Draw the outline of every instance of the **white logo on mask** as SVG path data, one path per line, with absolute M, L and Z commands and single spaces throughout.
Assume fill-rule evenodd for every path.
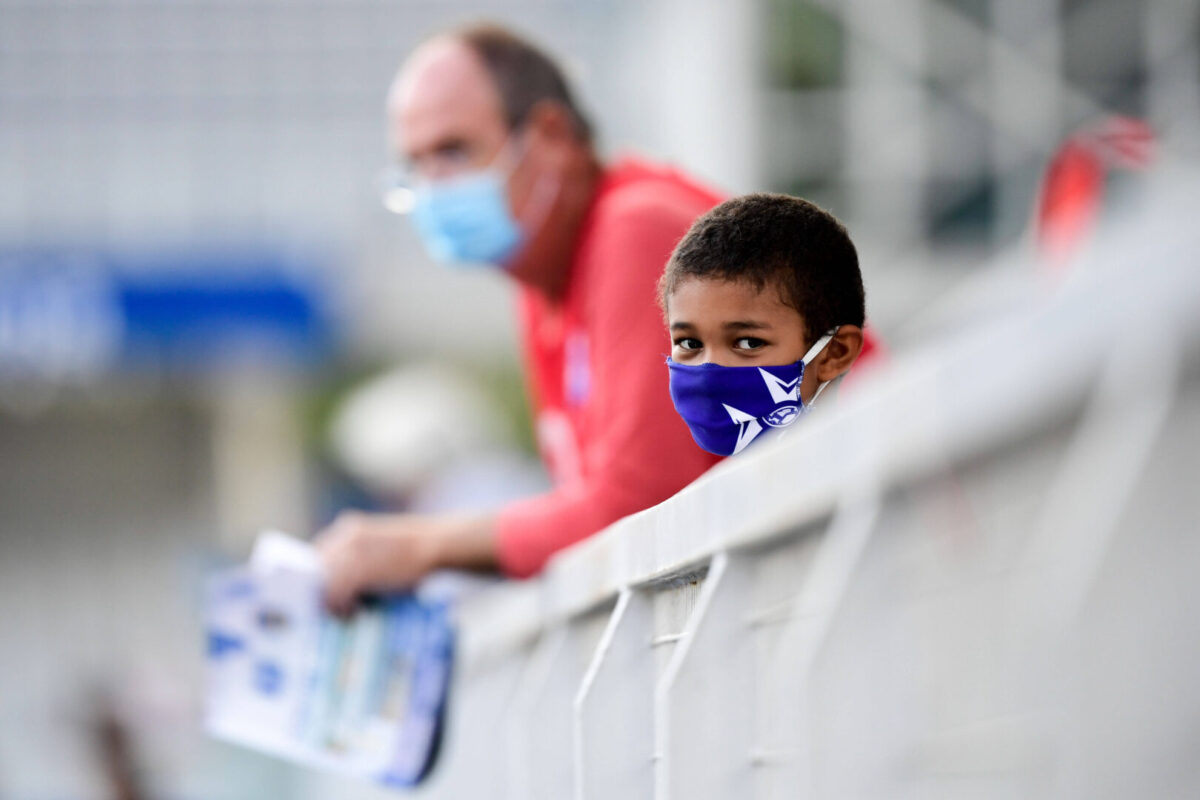
M 754 416 L 726 404 L 722 404 L 733 421 L 739 425 L 738 439 L 732 454 L 737 454 L 756 438 L 764 428 Z
M 793 423 L 800 413 L 799 406 L 791 404 L 781 406 L 762 418 L 765 423 L 775 428 L 785 427 Z
M 788 401 L 797 402 L 799 398 L 799 389 L 800 377 L 787 381 L 780 378 L 761 368 L 759 370 L 770 393 L 774 403 L 778 404 Z

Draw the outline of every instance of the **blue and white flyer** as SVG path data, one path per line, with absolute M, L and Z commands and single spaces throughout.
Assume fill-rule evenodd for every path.
M 214 575 L 207 586 L 205 621 L 208 644 L 206 726 L 217 737 L 315 767 L 341 771 L 396 786 L 414 786 L 428 772 L 435 755 L 449 683 L 453 646 L 449 612 L 445 604 L 424 602 L 409 594 L 372 599 L 346 622 L 325 613 L 321 599 L 322 575 L 316 554 L 309 544 L 274 531 L 261 534 L 249 563 Z

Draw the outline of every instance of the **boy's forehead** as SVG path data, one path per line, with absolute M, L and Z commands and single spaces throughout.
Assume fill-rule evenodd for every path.
M 682 276 L 666 298 L 668 314 L 672 319 L 689 315 L 707 317 L 753 312 L 778 314 L 787 313 L 800 317 L 799 312 L 784 302 L 780 287 L 774 281 L 758 287 L 751 281 L 730 280 L 712 277 Z

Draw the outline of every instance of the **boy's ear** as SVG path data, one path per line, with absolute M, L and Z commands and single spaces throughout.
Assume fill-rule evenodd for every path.
M 852 325 L 841 325 L 815 362 L 818 379 L 821 383 L 832 380 L 848 371 L 861 352 L 863 345 L 863 332 L 861 327 Z

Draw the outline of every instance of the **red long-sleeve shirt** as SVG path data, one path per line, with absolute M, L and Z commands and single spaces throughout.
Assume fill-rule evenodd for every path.
M 673 171 L 626 159 L 607 169 L 582 227 L 564 297 L 552 303 L 536 290 L 521 288 L 520 299 L 523 352 L 533 404 L 538 444 L 556 487 L 552 492 L 508 505 L 496 519 L 500 564 L 509 575 L 526 576 L 537 572 L 553 553 L 590 535 L 622 517 L 665 500 L 720 460 L 698 447 L 671 403 L 664 360 L 671 347 L 656 297 L 656 285 L 672 250 L 696 218 L 723 199 Z

